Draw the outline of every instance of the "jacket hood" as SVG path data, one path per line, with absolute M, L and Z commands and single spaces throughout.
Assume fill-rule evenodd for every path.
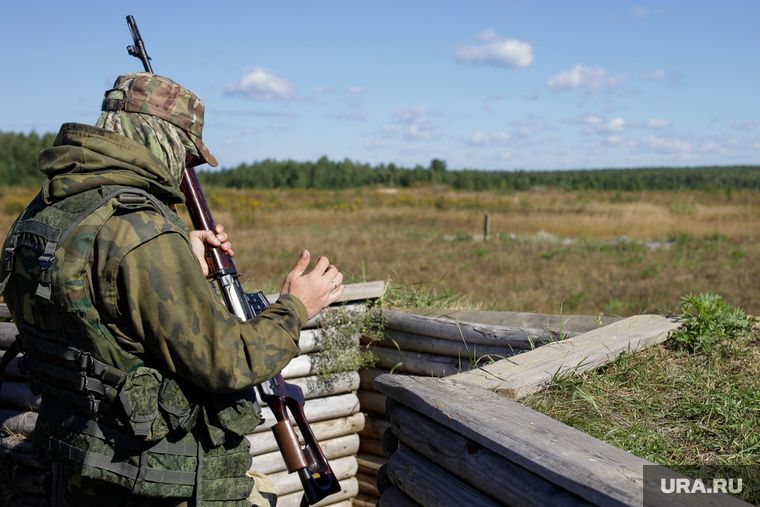
M 173 180 L 168 168 L 143 145 L 120 134 L 88 125 L 73 123 L 62 124 L 53 146 L 42 151 L 39 158 L 39 169 L 47 176 L 42 191 L 46 202 L 51 202 L 104 185 L 124 185 L 138 188 L 148 191 L 167 204 L 173 204 L 185 201 L 183 195 L 179 189 L 179 182 Z

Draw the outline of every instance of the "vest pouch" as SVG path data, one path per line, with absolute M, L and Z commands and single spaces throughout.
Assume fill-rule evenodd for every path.
M 158 402 L 163 418 L 171 432 L 177 432 L 186 433 L 191 431 L 195 425 L 200 410 L 197 404 L 192 404 L 187 397 L 178 383 L 172 379 L 164 377 L 160 387 Z
M 244 436 L 253 433 L 255 429 L 261 421 L 261 413 L 253 388 L 236 393 L 232 393 L 221 398 L 221 403 L 215 406 L 216 412 L 216 418 L 223 429 L 237 436 Z
M 163 418 L 159 416 L 158 400 L 163 377 L 157 370 L 145 367 L 139 367 L 129 373 L 119 396 L 126 418 L 126 422 L 133 435 L 141 438 L 148 442 L 158 441 L 169 433 L 169 428 Z

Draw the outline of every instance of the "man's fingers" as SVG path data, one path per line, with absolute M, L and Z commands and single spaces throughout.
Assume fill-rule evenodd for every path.
M 328 305 L 334 303 L 334 302 L 339 300 L 342 296 L 344 291 L 344 286 L 342 285 L 338 285 L 335 290 L 332 291 L 328 296 L 328 301 L 329 301 Z
M 300 276 L 304 273 L 308 266 L 310 261 L 310 252 L 307 250 L 303 250 L 301 254 L 294 267 L 288 275 L 288 278 L 292 279 Z
M 326 271 L 330 265 L 328 258 L 324 256 L 320 256 L 314 268 L 311 273 L 316 274 L 318 276 L 322 276 Z

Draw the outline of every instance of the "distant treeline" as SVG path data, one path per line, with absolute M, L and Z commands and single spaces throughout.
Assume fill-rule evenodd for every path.
M 37 167 L 39 153 L 43 148 L 52 146 L 56 134 L 49 133 L 42 135 L 35 133 L 25 134 L 0 132 L 0 181 L 4 185 L 24 185 L 39 184 L 43 178 Z
M 760 166 L 733 166 L 676 168 L 668 167 L 547 171 L 490 171 L 470 169 L 448 170 L 445 160 L 433 159 L 427 167 L 419 166 L 408 168 L 387 164 L 372 165 L 349 160 L 335 161 L 323 157 L 315 162 L 269 159 L 218 171 L 202 171 L 199 175 L 204 184 L 238 188 L 260 188 L 344 189 L 368 186 L 411 187 L 419 185 L 443 185 L 462 190 L 523 190 L 539 187 L 579 190 L 590 189 L 632 191 L 642 190 L 715 189 L 760 189 Z M 55 135 L 51 133 L 44 134 L 0 133 L 0 182 L 5 185 L 22 185 L 39 184 L 43 178 L 37 167 L 38 154 L 41 149 L 52 145 Z
M 589 189 L 631 191 L 645 190 L 712 189 L 760 189 L 760 166 L 732 166 L 673 168 L 669 167 L 546 171 L 491 171 L 467 169 L 461 170 L 448 170 L 444 161 L 434 158 L 428 167 L 403 168 L 392 164 L 369 165 L 350 161 L 333 161 L 324 157 L 315 162 L 281 161 L 268 159 L 252 164 L 243 164 L 231 169 L 201 173 L 201 178 L 206 184 L 238 188 L 293 188 L 340 189 L 374 185 L 396 187 L 408 187 L 431 184 L 442 185 L 461 190 L 524 190 L 539 187 L 579 190 Z

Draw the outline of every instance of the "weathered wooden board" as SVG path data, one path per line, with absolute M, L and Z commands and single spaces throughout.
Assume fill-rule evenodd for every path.
M 610 317 L 606 316 L 545 314 L 526 312 L 492 311 L 471 310 L 467 309 L 444 310 L 427 308 L 410 308 L 403 311 L 423 316 L 448 318 L 452 320 L 482 324 L 498 325 L 510 327 L 541 329 L 549 330 L 564 336 L 582 333 L 607 325 L 621 319 L 621 317 Z
M 375 476 L 382 466 L 387 463 L 387 460 L 383 457 L 373 455 L 364 453 L 359 453 L 357 456 L 358 468 L 360 472 L 366 473 Z
M 401 443 L 450 472 L 469 485 L 498 502 L 514 506 L 537 507 L 549 505 L 576 506 L 589 506 L 588 502 L 573 494 L 505 459 L 477 443 L 417 412 L 396 402 L 389 400 L 389 414 L 392 430 Z
M 389 348 L 382 348 L 378 347 L 371 350 L 375 358 L 375 367 L 399 373 L 413 374 L 440 377 L 451 375 L 469 370 L 471 366 L 470 361 L 465 358 L 459 358 L 416 352 L 411 352 Z
M 362 338 L 362 345 L 370 344 L 374 347 L 380 347 L 406 351 L 417 352 L 463 359 L 473 361 L 486 357 L 490 357 L 496 360 L 504 357 L 508 357 L 525 350 L 525 347 L 515 348 L 511 346 L 500 346 L 484 345 L 476 343 L 468 343 L 464 340 L 458 341 L 437 338 L 386 329 L 382 341 L 373 341 L 368 338 Z
M 331 461 L 338 458 L 355 455 L 359 449 L 359 437 L 356 433 L 327 440 L 320 441 L 319 444 L 326 458 Z M 286 470 L 286 465 L 280 451 L 276 450 L 271 452 L 254 456 L 252 461 L 251 470 L 268 475 Z
M 385 414 L 385 396 L 379 392 L 372 391 L 358 390 L 357 395 L 363 412 L 378 414 Z
M 397 487 L 391 487 L 384 491 L 377 505 L 379 507 L 419 507 L 421 506 Z
M 594 504 L 603 505 L 641 505 L 643 480 L 641 467 L 649 462 L 612 446 L 509 399 L 497 395 L 489 391 L 454 380 L 401 376 L 380 376 L 375 383 L 392 399 L 417 411 L 515 464 L 548 480 Z
M 393 484 L 419 503 L 426 506 L 435 506 L 458 505 L 477 507 L 493 507 L 501 505 L 474 489 L 447 471 L 413 451 L 407 447 L 401 446 L 390 458 L 388 464 L 388 474 Z
M 374 439 L 366 437 L 360 437 L 360 445 L 359 452 L 362 454 L 366 454 L 375 456 L 380 458 L 385 461 L 387 461 L 384 455 L 383 451 L 383 447 L 382 440 Z
M 310 426 L 315 437 L 319 441 L 320 441 L 360 432 L 364 426 L 365 415 L 360 412 L 350 416 L 313 423 Z M 278 446 L 273 434 L 271 431 L 252 434 L 247 436 L 251 446 L 251 454 L 255 456 L 278 450 Z M 296 434 L 299 438 L 299 442 L 303 445 L 303 439 L 297 426 L 294 426 Z
M 379 492 L 376 484 L 375 477 L 366 473 L 358 472 L 356 477 L 358 482 L 359 488 L 359 494 L 374 497 L 379 497 Z
M 622 353 L 641 349 L 666 340 L 670 332 L 680 326 L 671 319 L 657 315 L 637 315 L 563 341 L 547 344 L 537 349 L 451 377 L 456 380 L 479 386 L 510 397 L 517 398 L 540 390 L 549 384 L 554 376 L 590 370 L 612 361 Z
M 381 439 L 385 432 L 390 426 L 387 417 L 382 416 L 367 414 L 365 420 L 365 427 L 361 430 L 360 435 L 375 439 Z
M 536 345 L 556 340 L 558 335 L 550 330 L 542 329 L 482 324 L 455 320 L 445 317 L 427 317 L 394 310 L 383 310 L 382 315 L 386 329 L 390 329 L 415 334 L 473 344 L 529 349 Z

